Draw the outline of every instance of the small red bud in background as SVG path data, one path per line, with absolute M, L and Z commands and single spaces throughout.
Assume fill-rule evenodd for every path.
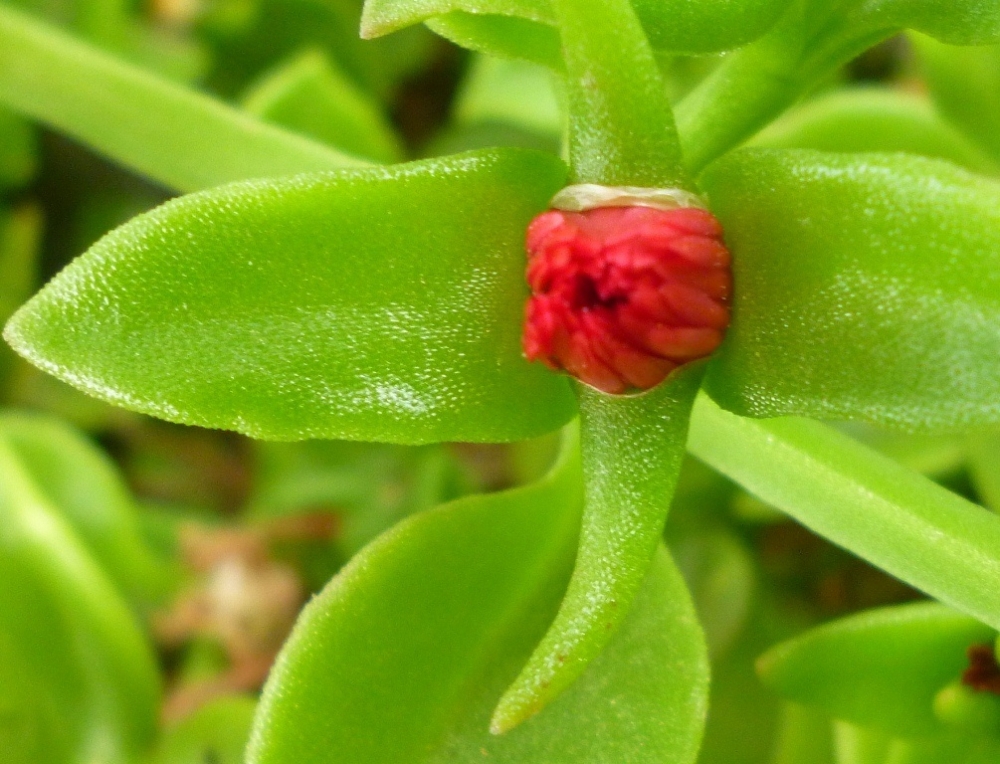
M 527 230 L 527 279 L 533 294 L 527 303 L 523 347 L 526 357 L 566 371 L 588 385 L 613 394 L 653 388 L 678 366 L 711 354 L 719 345 L 729 321 L 728 301 L 731 289 L 730 255 L 722 240 L 722 228 L 711 213 L 693 206 L 668 209 L 644 206 L 605 206 L 578 212 L 551 210 L 536 217 Z

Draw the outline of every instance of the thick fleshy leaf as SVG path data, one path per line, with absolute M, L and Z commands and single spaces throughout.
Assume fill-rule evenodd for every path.
M 694 364 L 682 368 L 650 392 L 635 396 L 613 396 L 579 385 L 585 496 L 585 507 L 574 573 L 556 619 L 522 671 L 498 704 L 492 723 L 494 731 L 507 731 L 539 711 L 575 681 L 613 636 L 615 630 L 628 613 L 659 543 L 685 450 L 690 411 L 702 377 L 702 365 Z
M 132 169 L 178 190 L 191 191 L 235 180 L 360 165 L 366 162 L 256 119 L 246 113 L 126 63 L 4 5 L 0 5 L 0 103 L 62 131 Z
M 1000 512 L 1000 432 L 994 429 L 977 431 L 968 435 L 966 442 L 967 468 L 971 480 L 980 500 L 983 504 L 996 512 Z
M 453 12 L 427 19 L 426 25 L 436 33 L 462 47 L 500 57 L 526 61 L 550 68 L 554 71 L 563 71 L 560 36 L 554 27 L 517 17 L 494 14 L 479 14 L 460 11 Z
M 207 703 L 185 719 L 165 731 L 151 758 L 151 764 L 243 764 L 243 755 L 248 739 L 257 702 L 252 696 L 222 696 Z
M 0 438 L 0 625 L 0 669 L 6 677 L 13 665 L 14 687 L 0 682 L 0 706 L 14 717 L 13 733 L 15 744 L 40 755 L 29 761 L 127 763 L 148 746 L 155 728 L 158 700 L 158 675 L 151 648 L 115 588 L 74 535 L 70 527 L 48 503 L 5 440 Z
M 653 53 L 628 0 L 605 0 L 599 3 L 577 0 L 555 0 L 565 62 L 571 174 L 574 182 L 670 188 L 691 186 L 681 162 L 680 147 L 665 84 Z
M 991 152 L 992 156 L 1000 162 L 1000 100 L 996 97 L 1000 89 L 1000 46 L 956 46 L 944 44 L 924 35 L 914 34 L 909 37 L 917 54 L 925 81 L 936 104 L 942 114 Z
M 576 449 L 571 442 L 552 473 L 540 482 L 514 491 L 463 499 L 407 520 L 363 550 L 304 611 L 265 688 L 248 755 L 251 764 L 326 763 L 331 754 L 350 762 L 507 762 L 677 764 L 694 762 L 705 710 L 707 663 L 699 629 L 682 581 L 665 551 L 659 553 L 634 609 L 605 651 L 573 687 L 535 719 L 499 738 L 488 733 L 489 716 L 497 695 L 517 671 L 556 610 L 571 568 L 581 502 L 580 467 Z
M 721 405 L 740 414 L 763 417 L 797 414 L 830 419 L 852 419 L 913 428 L 957 428 L 1000 421 L 1000 184 L 939 161 L 904 155 L 851 155 L 792 150 L 744 150 L 717 163 L 704 177 L 713 207 L 724 226 L 734 262 L 735 291 L 732 322 L 726 340 L 706 374 L 706 387 Z
M 749 145 L 773 148 L 806 148 L 827 151 L 854 152 L 904 152 L 948 160 L 973 171 L 991 173 L 998 169 L 996 162 L 985 152 L 950 124 L 943 120 L 925 97 L 887 88 L 866 87 L 837 90 L 811 100 L 788 113 L 756 136 Z
M 0 437 L 5 439 L 36 486 L 68 522 L 95 560 L 115 582 L 121 592 L 136 601 L 148 604 L 163 594 L 169 586 L 168 569 L 154 559 L 142 539 L 135 507 L 120 476 L 105 454 L 60 420 L 38 415 L 9 413 L 0 415 Z
M 677 53 L 705 53 L 726 50 L 740 46 L 760 36 L 775 22 L 790 0 L 748 0 L 738 3 L 721 0 L 633 0 L 632 4 L 653 47 L 659 50 Z M 362 25 L 362 36 L 376 37 L 410 25 L 456 12 L 469 16 L 513 17 L 525 21 L 536 29 L 531 34 L 547 34 L 557 39 L 555 1 L 546 0 L 367 0 Z
M 769 33 L 730 56 L 678 105 L 677 120 L 689 168 L 695 173 L 758 131 L 821 81 L 864 50 L 905 29 L 915 29 L 945 41 L 960 44 L 981 44 L 1000 41 L 1000 5 L 991 0 L 960 0 L 946 4 L 915 0 L 849 0 L 833 3 L 826 0 L 803 0 L 795 3 Z
M 995 594 L 1000 588 L 1000 518 L 823 424 L 791 417 L 764 421 L 738 417 L 719 408 L 704 395 L 695 404 L 688 446 L 692 453 L 760 498 L 787 513 L 816 532 L 911 585 L 993 627 L 1000 628 L 1000 605 Z
M 772 649 L 759 660 L 758 669 L 764 683 L 793 702 L 822 707 L 833 716 L 865 726 L 875 726 L 900 736 L 928 735 L 945 731 L 932 710 L 936 693 L 959 676 L 967 665 L 966 650 L 973 644 L 993 641 L 996 630 L 935 603 L 921 603 L 869 611 L 819 627 Z
M 402 153 L 399 141 L 376 103 L 357 87 L 317 48 L 297 55 L 266 74 L 244 95 L 243 106 L 252 114 L 322 142 L 344 152 L 382 162 L 398 161 Z
M 172 421 L 231 429 L 265 439 L 337 438 L 399 442 L 516 440 L 555 429 L 573 416 L 574 402 L 567 382 L 521 357 L 520 334 L 525 291 L 523 237 L 527 224 L 564 182 L 565 168 L 558 159 L 539 152 L 498 149 L 375 170 L 357 170 L 236 184 L 174 200 L 112 232 L 66 269 L 9 321 L 5 336 L 30 361 L 98 398 Z

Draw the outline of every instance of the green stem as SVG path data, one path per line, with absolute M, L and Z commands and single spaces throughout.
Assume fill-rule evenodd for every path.
M 677 106 L 676 115 L 687 167 L 695 176 L 715 159 L 751 137 L 839 67 L 872 45 L 890 36 L 895 30 L 880 27 L 873 31 L 859 18 L 835 12 L 822 12 L 797 3 L 772 31 L 754 43 L 733 53 Z
M 213 99 L 177 85 L 121 61 L 6 6 L 0 5 L 0 103 L 64 132 L 130 168 L 179 191 L 192 191 L 236 180 L 361 165 L 365 162 L 265 123 Z
M 1000 518 L 825 425 L 793 417 L 765 420 L 748 419 L 726 412 L 702 394 L 695 405 L 688 447 L 691 452 L 765 501 L 781 509 L 812 530 L 937 599 L 993 627 L 1000 628 Z
M 570 158 L 575 182 L 656 187 L 693 187 L 682 163 L 678 137 L 664 82 L 645 34 L 628 0 L 556 0 L 565 61 L 570 127 Z

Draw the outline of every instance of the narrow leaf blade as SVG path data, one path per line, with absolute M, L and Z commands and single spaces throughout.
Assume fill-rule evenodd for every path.
M 778 507 L 814 531 L 941 601 L 993 627 L 1000 628 L 1000 605 L 995 594 L 1000 588 L 1000 518 L 821 423 L 791 417 L 766 421 L 747 419 L 722 410 L 704 395 L 695 404 L 689 444 L 692 453 L 771 505 Z
M 659 543 L 684 454 L 689 414 L 701 379 L 702 365 L 692 364 L 679 370 L 651 392 L 637 396 L 611 396 L 580 386 L 581 423 L 585 492 L 585 508 L 579 548 L 573 576 L 557 617 L 513 685 L 505 693 L 493 715 L 493 730 L 504 733 L 542 709 L 578 678 L 607 643 L 628 612 Z

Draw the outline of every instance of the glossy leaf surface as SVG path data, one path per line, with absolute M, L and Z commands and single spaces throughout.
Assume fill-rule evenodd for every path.
M 749 0 L 739 3 L 716 0 L 633 0 L 632 4 L 653 47 L 659 50 L 680 53 L 703 53 L 727 50 L 742 45 L 759 36 L 769 28 L 788 4 L 789 0 Z M 362 36 L 376 37 L 416 23 L 454 12 L 476 15 L 508 16 L 525 20 L 540 28 L 557 37 L 555 2 L 547 0 L 367 0 L 362 25 Z
M 127 762 L 147 746 L 154 730 L 158 701 L 158 675 L 150 646 L 119 594 L 63 520 L 38 489 L 4 438 L 0 438 L 0 638 L 1 666 L 8 667 L 7 656 L 13 656 L 15 697 L 10 699 L 7 681 L 0 690 L 0 705 L 12 708 L 20 744 L 52 762 Z
M 40 367 L 104 400 L 174 421 L 230 429 L 265 439 L 337 438 L 400 442 L 517 440 L 554 429 L 573 416 L 574 403 L 566 380 L 524 360 L 519 347 L 525 285 L 523 239 L 527 224 L 564 182 L 565 170 L 560 160 L 536 151 L 492 150 L 376 170 L 358 170 L 231 185 L 171 202 L 109 234 L 56 278 L 10 321 L 5 335 L 14 347 Z
M 706 174 L 705 185 L 733 253 L 735 288 L 732 322 L 726 340 L 707 373 L 706 387 L 724 407 L 741 414 L 762 417 L 796 414 L 833 419 L 853 419 L 912 428 L 957 428 L 1000 420 L 1000 185 L 942 162 L 902 155 L 847 155 L 804 151 L 746 150 L 721 160 Z
M 0 9 L 0 103 L 62 131 L 120 163 L 176 190 L 191 191 L 236 180 L 359 165 L 365 162 L 256 119 L 250 115 L 133 66 L 3 5 Z
M 58 419 L 36 415 L 9 413 L 0 415 L 0 438 L 4 438 L 38 488 L 67 521 L 93 557 L 115 582 L 122 593 L 147 604 L 163 594 L 168 584 L 167 573 L 150 554 L 141 536 L 135 508 L 124 484 L 113 464 L 101 450 Z
M 341 151 L 382 162 L 398 161 L 402 154 L 399 141 L 376 103 L 357 87 L 319 50 L 308 50 L 275 68 L 254 84 L 242 101 L 249 112 L 263 119 L 315 139 Z
M 948 160 L 973 171 L 989 174 L 997 170 L 997 164 L 987 153 L 938 115 L 932 104 L 925 98 L 891 89 L 870 87 L 841 89 L 818 97 L 789 112 L 755 137 L 749 145 L 773 148 L 806 148 L 827 151 L 852 152 L 903 152 Z
M 929 735 L 944 729 L 933 712 L 934 698 L 943 687 L 960 676 L 967 663 L 966 650 L 971 645 L 993 640 L 996 632 L 989 627 L 935 603 L 921 603 L 869 611 L 827 624 L 772 649 L 759 660 L 758 669 L 764 682 L 785 697 L 802 704 L 820 706 L 835 717 L 866 726 L 876 726 L 899 736 Z
M 575 681 L 611 638 L 625 617 L 642 584 L 653 554 L 659 546 L 685 449 L 689 413 L 701 380 L 702 365 L 690 363 L 645 395 L 613 397 L 579 384 L 585 503 L 580 541 L 573 575 L 556 619 L 512 686 L 504 693 L 491 722 L 495 731 L 507 731 L 539 711 Z
M 536 718 L 504 736 L 489 735 L 489 716 L 497 696 L 519 668 L 555 612 L 571 568 L 581 501 L 578 455 L 571 446 L 551 475 L 535 485 L 508 492 L 460 500 L 405 521 L 361 552 L 305 610 L 265 689 L 248 756 L 252 764 L 329 762 L 330 751 L 350 762 L 507 762 L 546 761 L 552 764 L 620 761 L 677 764 L 693 762 L 703 720 L 707 666 L 699 630 L 681 579 L 665 552 L 659 553 L 634 609 L 613 640 L 578 683 Z
M 688 446 L 693 454 L 760 497 L 823 536 L 913 586 L 995 628 L 1000 628 L 1000 607 L 994 594 L 1000 587 L 1000 518 L 819 422 L 788 417 L 764 422 L 726 413 L 703 395 L 695 404 Z

